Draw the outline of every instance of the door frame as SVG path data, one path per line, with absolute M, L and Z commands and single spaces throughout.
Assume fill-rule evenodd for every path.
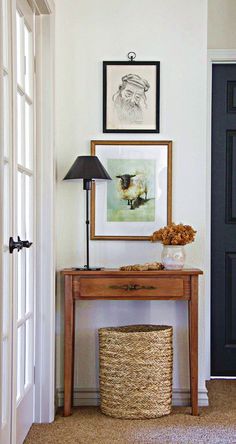
M 37 202 L 36 218 L 39 222 L 36 237 L 37 248 L 36 257 L 36 289 L 35 350 L 35 410 L 34 421 L 40 423 L 52 422 L 55 417 L 55 248 L 54 231 L 55 223 L 54 218 L 55 196 L 55 164 L 54 141 L 54 101 L 55 79 L 54 72 L 55 36 L 55 6 L 53 0 L 30 0 L 36 9 L 36 64 L 35 68 L 36 74 L 36 140 L 37 152 L 36 156 L 37 168 L 36 198 Z
M 208 84 L 207 91 L 208 89 L 207 100 L 207 142 L 206 165 L 206 243 L 206 267 L 205 280 L 206 308 L 205 314 L 206 318 L 206 330 L 205 334 L 206 346 L 206 371 L 207 379 L 211 379 L 211 163 L 212 141 L 212 72 L 214 64 L 236 64 L 236 49 L 212 49 L 208 51 Z
M 1 117 L 0 121 L 0 209 L 4 208 L 3 207 L 3 193 L 1 190 L 3 190 L 3 174 L 4 156 L 2 146 L 3 148 L 3 143 L 4 139 L 3 135 L 4 127 L 3 119 Z M 3 58 L 3 46 L 4 45 L 0 44 L 0 116 L 3 116 L 4 107 L 3 106 L 4 95 L 3 90 L 3 66 L 2 62 Z M 0 321 L 0 385 L 2 380 L 2 329 L 1 318 Z M 2 250 L 1 248 L 0 261 L 0 288 L 3 288 L 3 269 Z M 1 211 L 0 218 L 0 245 L 3 246 L 3 215 Z M 0 41 L 3 42 L 3 26 L 0 26 Z M 2 307 L 2 297 L 0 297 L 0 315 L 3 312 Z M 0 419 L 2 416 L 2 403 L 0 399 Z M 0 1 L 0 18 L 2 14 L 2 4 Z M 1 429 L 0 434 L 1 436 Z

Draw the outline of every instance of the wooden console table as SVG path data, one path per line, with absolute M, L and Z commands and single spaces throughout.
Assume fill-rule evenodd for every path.
M 172 271 L 151 271 L 133 272 L 121 271 L 113 269 L 107 269 L 100 271 L 78 271 L 74 269 L 66 269 L 61 272 L 64 276 L 65 288 L 65 316 L 64 347 L 64 416 L 70 416 L 71 410 L 73 383 L 74 353 L 74 325 L 75 303 L 76 300 L 156 300 L 184 300 L 188 301 L 189 313 L 189 351 L 190 373 L 190 389 L 191 397 L 192 415 L 198 415 L 198 275 L 202 274 L 202 271 L 197 269 L 187 269 Z

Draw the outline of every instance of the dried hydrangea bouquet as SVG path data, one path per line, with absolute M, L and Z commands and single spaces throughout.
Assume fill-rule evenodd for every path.
M 163 245 L 163 249 L 161 259 L 163 264 L 166 269 L 173 270 L 182 269 L 184 265 L 185 259 L 185 254 L 184 245 L 185 245 L 194 241 L 196 232 L 190 225 L 187 225 L 171 223 L 171 224 L 164 227 L 153 233 L 150 237 L 150 242 L 161 242 Z

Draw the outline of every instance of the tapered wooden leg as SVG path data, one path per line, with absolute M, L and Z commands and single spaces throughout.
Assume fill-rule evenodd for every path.
M 71 403 L 72 399 L 73 379 L 73 360 L 74 330 L 74 307 L 72 287 L 72 276 L 69 275 L 65 275 L 65 296 L 64 319 L 64 416 L 68 416 L 71 415 Z
M 72 338 L 72 360 L 71 358 L 72 364 L 72 375 L 71 394 L 71 406 L 73 406 L 73 402 L 74 386 L 74 363 L 75 345 L 75 302 L 73 299 L 73 322 L 72 327 L 73 325 Z
M 197 416 L 198 414 L 198 276 L 191 276 L 191 299 L 189 302 L 189 348 L 190 370 L 190 391 L 192 411 L 192 415 Z

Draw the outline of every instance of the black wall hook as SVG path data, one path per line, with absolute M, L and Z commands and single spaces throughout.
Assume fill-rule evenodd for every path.
M 136 57 L 136 53 L 134 51 L 130 51 L 127 56 L 128 56 L 128 58 L 132 63 Z

